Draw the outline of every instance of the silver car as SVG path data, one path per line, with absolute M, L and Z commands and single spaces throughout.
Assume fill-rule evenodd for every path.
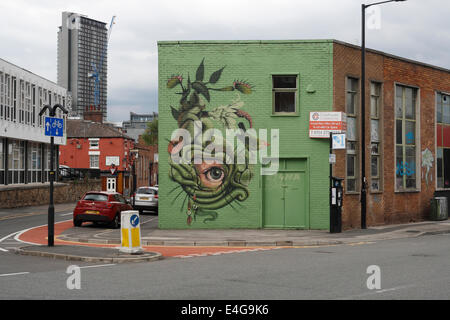
M 134 210 L 139 210 L 139 213 L 142 214 L 144 210 L 158 211 L 158 187 L 144 186 L 146 187 L 141 187 L 137 189 L 134 199 L 131 199 Z

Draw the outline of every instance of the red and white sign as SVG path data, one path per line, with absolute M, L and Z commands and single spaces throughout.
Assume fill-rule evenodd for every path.
M 310 112 L 309 133 L 309 138 L 330 138 L 330 132 L 337 133 L 346 133 L 346 114 L 343 112 Z

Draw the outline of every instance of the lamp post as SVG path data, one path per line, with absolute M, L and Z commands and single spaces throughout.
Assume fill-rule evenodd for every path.
M 361 164 L 362 168 L 361 191 L 361 229 L 366 229 L 366 196 L 367 192 L 366 187 L 367 182 L 365 170 L 365 152 L 366 148 L 365 141 L 365 10 L 369 7 L 381 4 L 392 2 L 402 2 L 407 0 L 391 0 L 368 4 L 361 4 L 362 12 L 362 35 L 361 42 L 362 40 L 361 51 Z
M 48 245 L 49 247 L 54 245 L 54 213 L 53 186 L 55 177 L 54 162 L 54 137 L 52 134 L 51 139 L 50 169 L 49 173 L 50 177 L 49 176 L 50 184 L 49 197 L 48 220 Z M 46 105 L 40 110 L 39 116 L 42 116 L 48 108 L 50 117 L 55 117 L 56 113 L 56 109 L 59 108 L 63 111 L 64 114 L 67 114 L 68 112 L 63 106 L 59 104 L 55 104 L 52 108 L 50 105 Z

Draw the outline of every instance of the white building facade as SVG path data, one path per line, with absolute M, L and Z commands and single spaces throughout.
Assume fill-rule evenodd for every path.
M 45 104 L 52 107 L 56 104 L 60 104 L 67 109 L 71 109 L 70 102 L 67 98 L 67 90 L 57 84 L 6 61 L 0 58 L 0 185 L 9 185 L 35 183 L 44 183 L 49 181 L 50 155 L 50 137 L 45 135 L 44 126 L 45 116 L 49 116 L 48 111 L 42 116 L 38 115 Z M 55 137 L 54 141 L 56 146 L 66 144 L 65 131 L 63 137 Z M 67 118 L 58 107 L 55 118 Z M 57 167 L 57 153 L 55 153 L 55 170 Z

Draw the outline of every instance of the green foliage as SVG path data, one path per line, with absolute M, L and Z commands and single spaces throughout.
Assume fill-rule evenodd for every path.
M 153 146 L 153 145 L 157 145 L 158 141 L 158 119 L 154 119 L 153 121 L 147 123 L 147 127 L 145 132 L 142 136 L 143 140 L 144 140 L 145 144 Z

